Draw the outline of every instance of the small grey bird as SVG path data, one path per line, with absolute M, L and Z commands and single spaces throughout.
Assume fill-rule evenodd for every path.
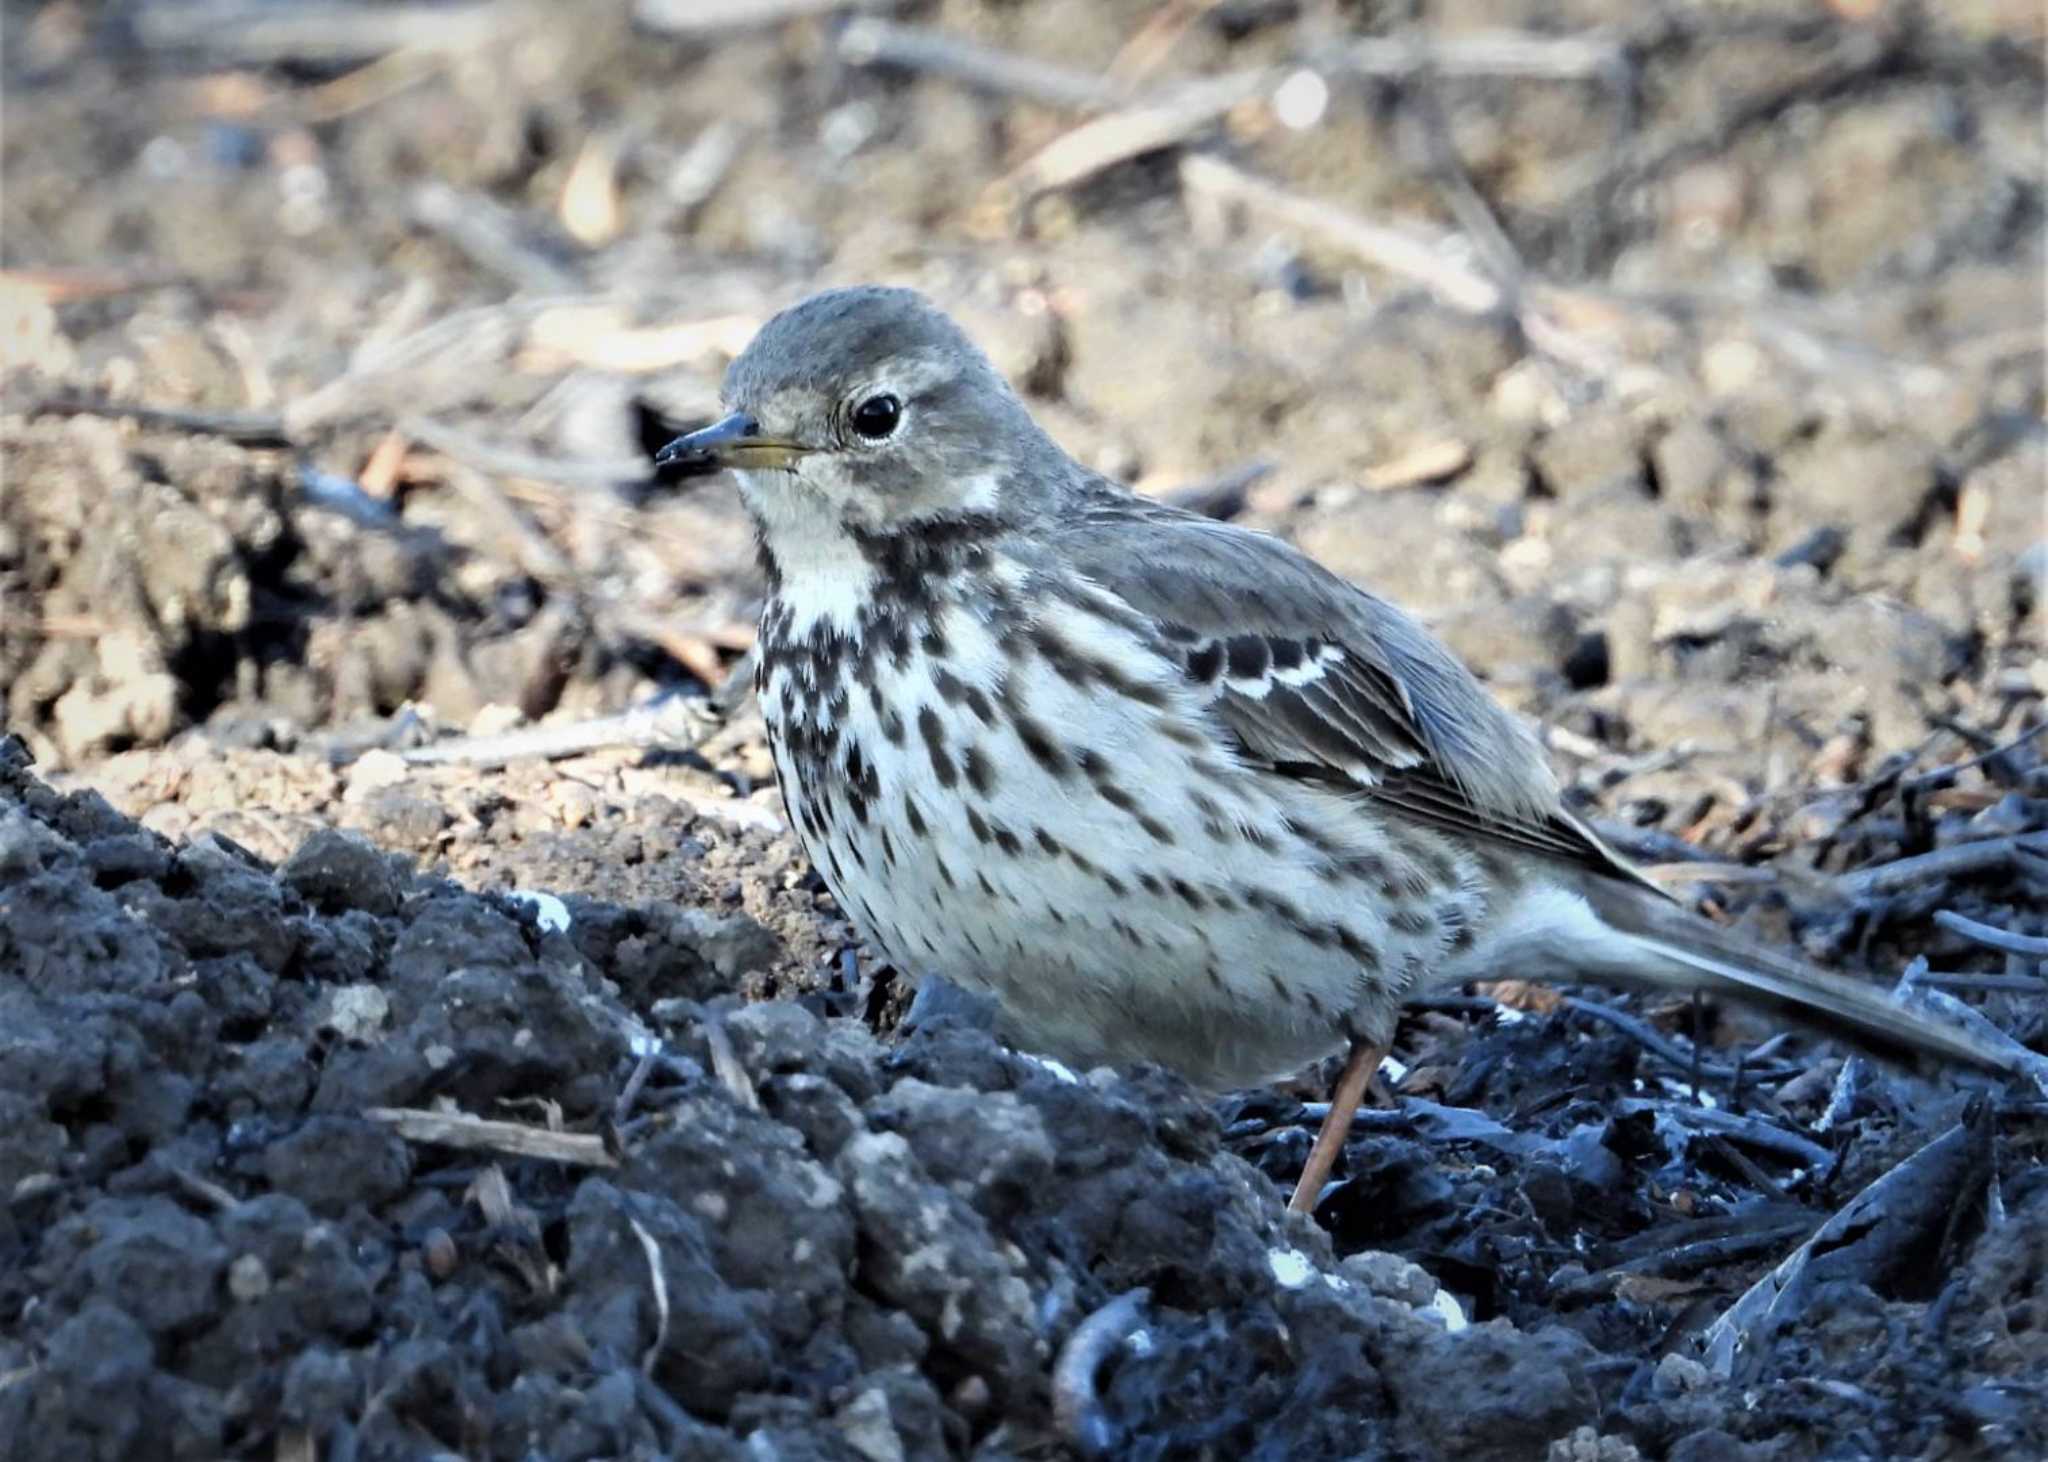
M 1295 1204 L 1311 1204 L 1404 1001 L 1477 978 L 1517 977 L 1717 993 L 1780 1009 L 1866 1045 L 2004 1069 L 2004 1056 L 1863 986 L 1727 934 L 1668 900 L 1570 814 L 1533 735 L 1416 621 L 1270 536 L 1152 503 L 1074 462 L 1044 433 L 990 362 L 942 312 L 910 290 L 867 287 L 823 292 L 774 317 L 731 367 L 723 389 L 730 416 L 664 447 L 656 462 L 682 475 L 732 468 L 755 526 L 770 591 L 760 626 L 757 688 L 788 819 L 845 912 L 894 965 L 993 995 L 1007 1039 L 1075 1065 L 1155 1061 L 1215 1089 L 1269 1082 L 1348 1047 L 1353 1057 Z

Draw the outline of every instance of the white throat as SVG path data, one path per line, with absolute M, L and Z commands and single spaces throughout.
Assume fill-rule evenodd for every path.
M 790 632 L 801 637 L 823 623 L 845 634 L 854 630 L 861 607 L 872 600 L 878 572 L 854 538 L 828 514 L 817 511 L 815 504 L 797 506 L 793 501 L 792 485 L 778 473 L 773 480 L 759 481 L 754 474 L 741 473 L 742 494 L 760 530 L 763 546 L 775 563 L 781 582 L 778 596 L 791 612 Z

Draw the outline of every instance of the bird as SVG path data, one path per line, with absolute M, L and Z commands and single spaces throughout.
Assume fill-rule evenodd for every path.
M 1290 1206 L 1311 1212 L 1405 1003 L 1478 979 L 1517 978 L 1725 996 L 1777 1011 L 1870 1049 L 2005 1071 L 2011 1060 L 1996 1046 L 1784 950 L 1742 937 L 1673 901 L 1568 809 L 1534 732 L 1413 617 L 1274 536 L 1153 501 L 1077 462 L 1050 437 L 993 363 L 940 308 L 910 289 L 868 285 L 816 293 L 770 318 L 727 370 L 720 419 L 661 447 L 655 476 L 668 484 L 730 469 L 751 519 L 766 584 L 754 683 L 787 820 L 823 881 L 868 944 L 909 977 L 938 976 L 994 1001 L 1001 1038 L 1076 1068 L 1153 1062 L 1213 1091 L 1269 1084 L 1343 1052 L 1346 1065 Z

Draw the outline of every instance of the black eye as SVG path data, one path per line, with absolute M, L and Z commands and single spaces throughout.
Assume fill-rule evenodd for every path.
M 850 420 L 853 430 L 865 439 L 876 441 L 886 438 L 896 429 L 901 417 L 902 405 L 896 396 L 884 393 L 869 397 L 859 403 L 852 412 Z

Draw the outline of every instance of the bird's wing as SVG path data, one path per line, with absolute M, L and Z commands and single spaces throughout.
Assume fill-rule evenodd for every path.
M 1353 586 L 1274 537 L 1124 496 L 1104 497 L 1070 515 L 1059 530 L 1061 557 L 1154 624 L 1162 643 L 1181 658 L 1191 681 L 1209 692 L 1215 713 L 1249 761 L 1279 774 L 1344 785 L 1422 821 L 1631 877 L 1634 873 L 1560 804 L 1556 782 L 1531 731 L 1496 702 L 1450 652 L 1401 610 Z

